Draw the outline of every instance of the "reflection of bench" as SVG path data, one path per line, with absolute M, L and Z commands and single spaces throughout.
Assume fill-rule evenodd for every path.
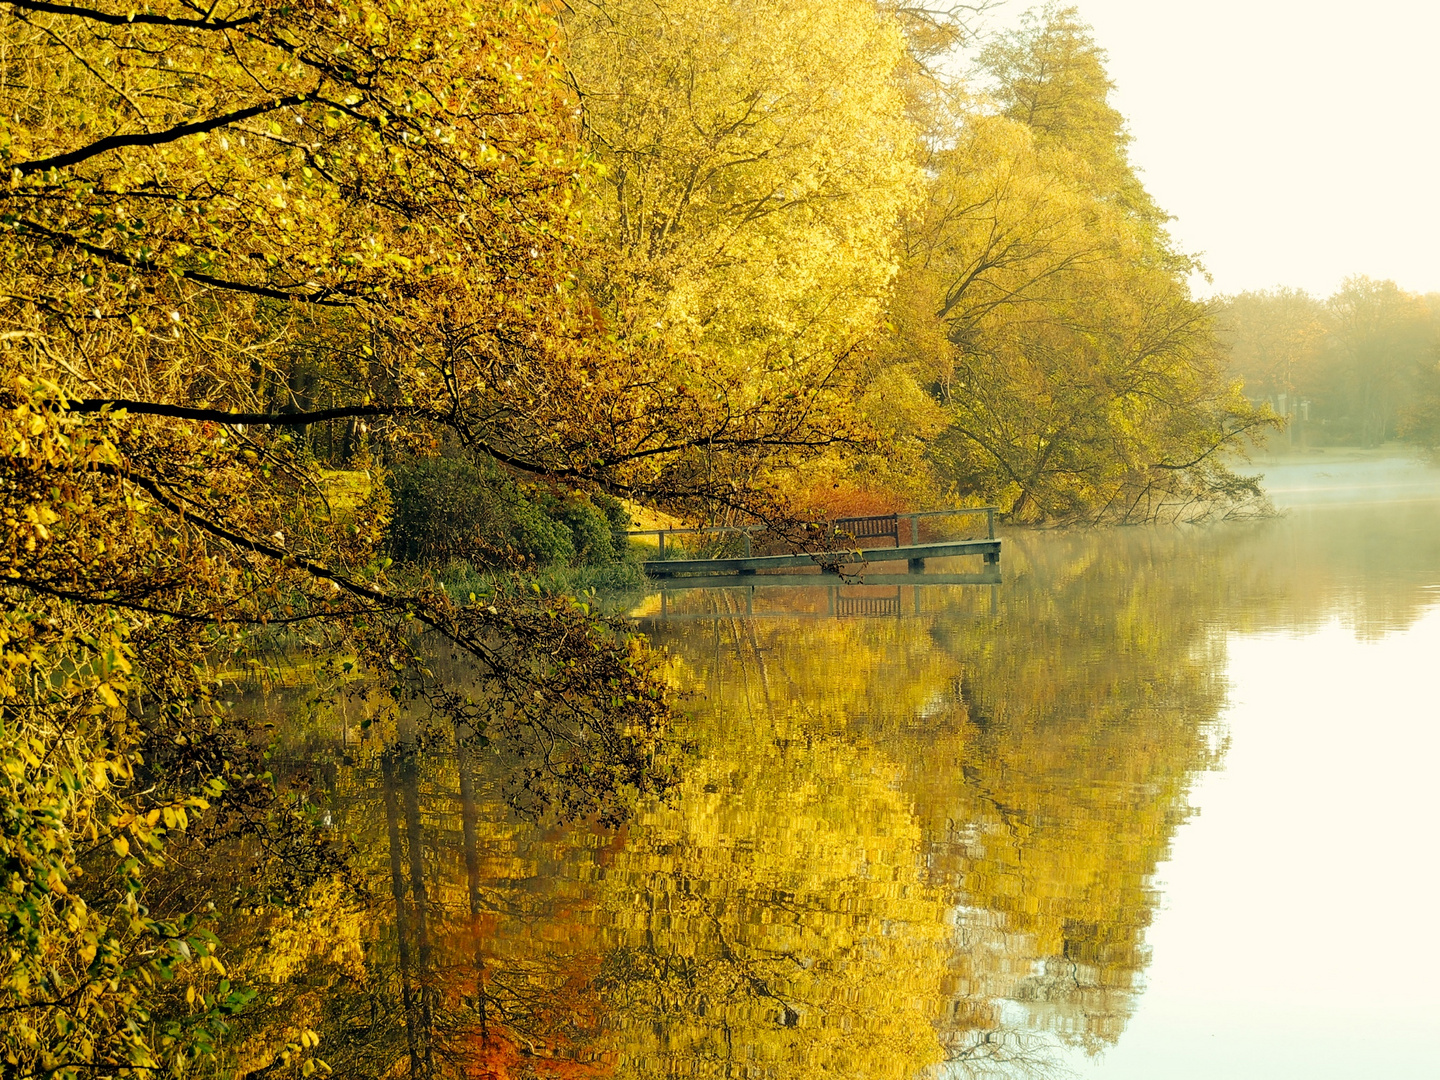
M 902 613 L 898 586 L 896 590 L 897 595 L 893 597 L 860 597 L 832 596 L 830 604 L 833 614 L 840 616 L 898 616 Z
M 839 519 L 833 522 L 833 531 L 838 534 L 847 535 L 857 540 L 870 538 L 889 537 L 893 539 L 896 547 L 900 547 L 898 536 L 898 515 L 886 515 Z

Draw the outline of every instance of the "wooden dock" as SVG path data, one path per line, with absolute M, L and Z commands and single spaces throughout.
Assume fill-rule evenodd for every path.
M 645 572 L 651 578 L 670 578 L 687 575 L 755 575 L 759 572 L 818 566 L 833 573 L 857 573 L 857 568 L 879 563 L 907 562 L 910 573 L 923 572 L 926 560 L 971 555 L 982 555 L 986 571 L 998 571 L 1002 542 L 994 537 L 858 550 L 842 550 L 813 553 L 709 559 L 679 559 L 651 560 L 641 563 Z

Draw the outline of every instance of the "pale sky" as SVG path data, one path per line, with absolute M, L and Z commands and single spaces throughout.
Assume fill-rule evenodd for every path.
M 1184 250 L 1201 254 L 1214 285 L 1197 282 L 1197 291 L 1226 293 L 1288 285 L 1325 297 L 1352 273 L 1391 279 L 1410 292 L 1440 292 L 1440 0 L 1111 0 L 1073 0 L 1109 55 L 1109 71 L 1118 88 L 1112 101 L 1130 122 L 1132 159 L 1158 203 L 1176 217 L 1171 230 Z M 1031 4 L 1010 0 L 988 19 L 991 26 L 1006 26 Z

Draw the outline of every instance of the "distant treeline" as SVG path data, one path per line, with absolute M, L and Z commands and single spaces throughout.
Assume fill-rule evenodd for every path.
M 1247 396 L 1267 403 L 1290 418 L 1289 444 L 1374 446 L 1396 438 L 1432 447 L 1440 443 L 1440 294 L 1417 295 L 1403 291 L 1393 282 L 1359 276 L 1348 279 L 1336 293 L 1324 301 L 1294 289 L 1242 293 L 1225 301 L 1220 322 L 1223 340 L 1229 345 L 1232 370 L 1244 380 Z

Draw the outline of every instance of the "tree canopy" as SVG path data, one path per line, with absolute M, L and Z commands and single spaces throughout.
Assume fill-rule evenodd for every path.
M 605 343 L 591 340 L 572 271 L 580 246 L 573 202 L 584 164 L 556 51 L 559 29 L 542 6 L 389 5 L 84 8 L 18 0 L 5 6 L 5 147 L 0 453 L 5 531 L 3 645 L 8 807 L 36 826 L 16 836 L 5 915 L 27 946 L 5 959 L 6 1040 L 21 1075 L 164 1068 L 216 1052 L 225 1015 L 241 1006 L 218 964 L 187 1000 L 160 1008 L 150 988 L 185 966 L 205 974 L 204 897 L 147 916 L 146 880 L 200 809 L 217 830 L 258 799 L 284 818 L 282 795 L 265 796 L 264 743 L 225 716 L 223 671 L 257 634 L 294 633 L 322 652 L 338 685 L 361 669 L 391 704 L 498 743 L 530 744 L 538 756 L 515 780 L 527 798 L 601 812 L 620 789 L 664 785 L 650 758 L 666 710 L 664 681 L 642 645 L 576 601 L 503 594 L 461 606 L 439 589 L 386 578 L 384 488 L 344 508 L 331 504 L 296 432 L 316 423 L 355 421 L 376 450 L 455 440 L 519 469 L 629 485 L 621 463 L 678 453 L 673 436 L 625 431 L 623 390 L 591 400 Z M 478 684 L 459 689 L 436 677 L 422 656 L 425 639 L 471 658 Z
M 1259 498 L 1254 481 L 1232 474 L 1226 457 L 1271 420 L 1248 403 L 1225 371 L 1209 308 L 1191 298 L 1186 277 L 1195 264 L 1175 249 L 1127 158 L 1124 122 L 1110 104 L 1102 52 L 1073 9 L 1046 8 L 985 48 L 978 61 L 990 97 L 955 97 L 950 108 L 937 112 L 928 143 L 927 197 L 902 230 L 904 259 L 893 305 L 895 333 L 879 347 L 890 368 L 871 409 L 907 445 L 902 468 L 911 475 L 928 472 L 932 490 L 997 502 L 1018 520 L 1135 520 L 1229 512 Z M 929 398 L 921 412 L 895 407 L 898 400 L 922 401 L 915 389 Z
M 619 332 L 687 358 L 686 384 L 741 406 L 773 410 L 802 395 L 813 416 L 839 435 L 848 425 L 855 350 L 871 335 L 895 272 L 894 223 L 913 203 L 920 181 L 897 80 L 905 45 L 897 27 L 866 0 L 804 0 L 791 4 L 585 0 L 565 19 L 572 79 L 579 97 L 585 134 L 600 170 L 585 207 L 607 257 L 584 274 L 585 283 L 608 302 Z
M 1130 137 L 1124 118 L 1109 100 L 1114 87 L 1106 67 L 1108 58 L 1075 8 L 1052 5 L 1024 12 L 1017 28 L 990 41 L 978 59 L 983 82 L 1002 115 L 1027 127 L 1038 149 L 1061 148 L 1077 156 L 1087 168 L 1089 185 L 1101 196 L 1118 202 L 1126 212 L 1158 226 L 1166 216 L 1155 206 L 1128 160 Z

